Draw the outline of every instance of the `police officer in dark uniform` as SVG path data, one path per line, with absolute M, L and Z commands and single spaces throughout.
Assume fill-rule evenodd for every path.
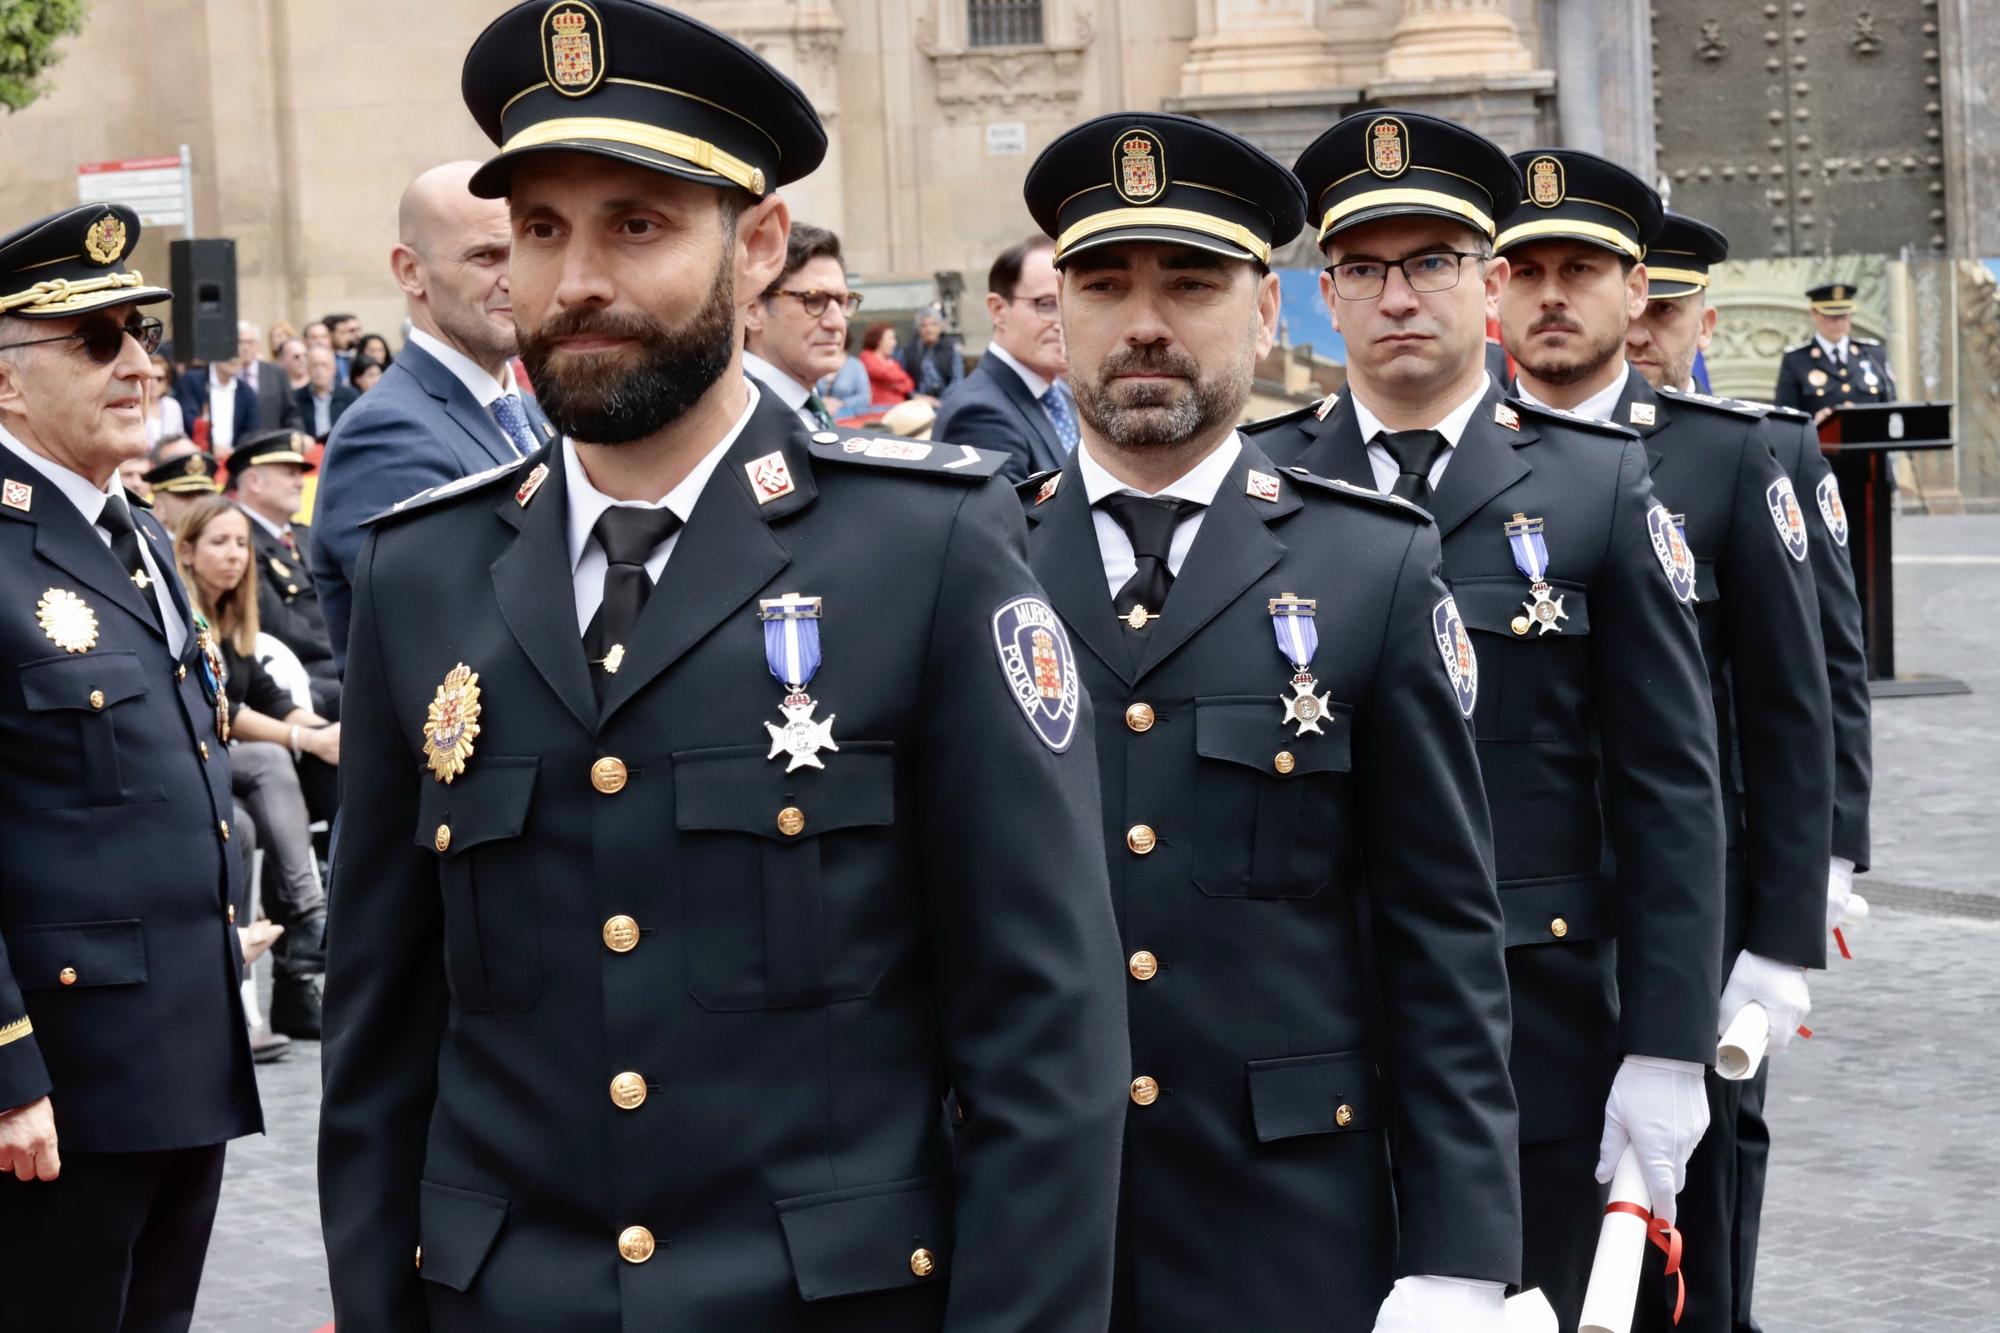
M 1267 264 L 1303 222 L 1301 187 L 1283 166 L 1224 129 L 1172 114 L 1113 113 L 1069 130 L 1040 156 L 1025 180 L 1028 209 L 1056 243 L 1071 377 L 1084 437 L 1066 466 L 1025 483 L 1032 565 L 1074 638 L 1096 715 L 1113 889 L 1123 935 L 1132 1049 L 1113 1329 L 1301 1328 L 1498 1330 L 1504 1289 L 1520 1270 L 1515 1103 L 1506 1071 L 1507 994 L 1486 812 L 1467 726 L 1480 686 L 1470 640 L 1441 578 L 1436 529 L 1416 505 L 1279 467 L 1235 431 L 1253 368 L 1274 337 L 1278 285 Z M 1372 948 L 1356 917 L 1364 903 L 1372 920 Z
M 1849 524 L 1809 415 L 1789 409 L 1750 404 L 1765 411 L 1764 438 L 1793 487 L 1805 516 L 1832 709 L 1835 768 L 1832 834 L 1826 920 L 1829 931 L 1843 921 L 1854 874 L 1868 866 L 1872 743 L 1861 612 L 1848 553 Z M 1718 317 L 1706 298 L 1711 266 L 1727 258 L 1728 239 L 1710 224 L 1670 212 L 1647 253 L 1648 307 L 1627 334 L 1627 356 L 1653 385 L 1691 388 L 1693 356 L 1708 346 Z M 1734 1211 L 1735 1328 L 1748 1329 L 1769 1139 L 1762 1108 L 1769 1063 L 1743 1084 L 1736 1120 L 1736 1181 Z
M 258 606 L 261 628 L 291 649 L 311 678 L 312 708 L 323 718 L 338 720 L 341 691 L 323 615 L 309 566 L 311 526 L 293 521 L 303 477 L 316 469 L 306 452 L 311 438 L 287 428 L 258 433 L 236 447 L 228 459 L 228 488 L 250 517 L 252 543 L 258 571 Z
M 776 190 L 818 166 L 827 138 L 804 93 L 735 39 L 639 0 L 537 0 L 498 17 L 466 58 L 465 100 L 501 151 L 472 181 L 476 193 L 509 195 L 515 225 L 509 279 L 526 365 L 560 439 L 522 462 L 446 485 L 375 523 L 359 556 L 343 742 L 344 798 L 332 885 L 320 1185 L 334 1305 L 343 1329 L 576 1331 L 630 1329 L 880 1330 L 1102 1328 L 1108 1317 L 1118 1161 L 1129 1065 L 1117 937 L 1105 876 L 1091 724 L 1070 642 L 1027 566 L 1019 507 L 989 452 L 808 430 L 742 375 L 741 303 L 783 267 L 789 216 Z M 949 1088 L 965 1116 L 952 1144 L 941 1108 Z
M 1653 484 L 1695 560 L 1694 606 L 1713 704 L 1718 753 L 1729 758 L 1722 777 L 1728 858 L 1722 959 L 1726 977 L 1715 1032 L 1723 1030 L 1747 1001 L 1761 1003 L 1771 1018 L 1771 1051 L 1781 1051 L 1810 1005 L 1804 970 L 1823 966 L 1832 791 L 1830 705 L 1805 518 L 1794 488 L 1765 443 L 1761 412 L 1651 383 L 1625 361 L 1630 320 L 1647 309 L 1649 287 L 1642 256 L 1664 221 L 1659 199 L 1638 177 L 1590 153 L 1549 149 L 1517 154 L 1529 201 L 1495 243 L 1512 268 L 1499 304 L 1503 337 L 1516 364 L 1521 396 L 1630 426 L 1644 438 Z M 1734 1202 L 1735 1118 L 1740 1086 L 1707 1074 L 1709 1125 L 1688 1166 L 1678 1213 L 1688 1250 L 1684 1269 L 1689 1316 L 1697 1329 L 1727 1328 L 1732 1298 L 1730 1220 Z M 1677 1292 L 1640 1300 L 1639 1326 L 1664 1328 L 1677 1304 Z
M 217 479 L 219 469 L 210 455 L 196 452 L 169 459 L 154 466 L 144 475 L 151 492 L 151 505 L 156 517 L 169 534 L 177 534 L 184 505 L 203 495 L 219 494 L 221 488 Z
M 1501 149 L 1463 127 L 1420 113 L 1384 110 L 1350 116 L 1318 139 L 1296 163 L 1330 266 L 1320 285 L 1350 352 L 1348 393 L 1247 432 L 1279 461 L 1417 500 L 1437 517 L 1445 571 L 1477 652 L 1483 682 L 1472 720 L 1492 818 L 1514 1017 L 1511 1065 L 1521 1106 L 1521 1171 L 1525 1220 L 1524 1285 L 1542 1288 L 1567 1329 L 1576 1326 L 1612 1165 L 1629 1143 L 1645 1169 L 1654 1211 L 1671 1217 L 1683 1166 L 1706 1113 L 1699 1072 L 1714 1053 L 1724 864 L 1715 729 L 1691 607 L 1696 571 L 1667 509 L 1654 494 L 1645 449 L 1627 430 L 1509 399 L 1483 365 L 1484 314 L 1508 278 L 1506 261 L 1490 257 L 1497 222 L 1541 227 L 1541 210 L 1523 207 L 1522 177 Z
M 1856 288 L 1843 282 L 1815 286 L 1806 292 L 1815 331 L 1812 337 L 1785 348 L 1773 397 L 1776 405 L 1809 413 L 1817 423 L 1831 409 L 1853 403 L 1894 401 L 1898 393 L 1881 342 L 1851 335 Z
M 142 395 L 162 326 L 138 309 L 170 297 L 123 263 L 140 238 L 138 215 L 120 204 L 74 207 L 0 238 L 0 755 L 0 846 L 7 850 L 0 886 L 0 1257 L 0 1324 L 25 1330 L 187 1329 L 220 1187 L 225 1142 L 263 1127 L 237 979 L 241 956 L 231 905 L 242 871 L 230 835 L 230 775 L 217 706 L 220 658 L 176 577 L 171 538 L 116 480 L 119 463 L 145 454 Z

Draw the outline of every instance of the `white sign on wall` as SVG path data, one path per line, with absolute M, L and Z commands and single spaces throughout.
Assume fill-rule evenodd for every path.
M 993 157 L 1026 155 L 1027 147 L 1026 128 L 1024 122 L 996 122 L 985 125 L 986 154 Z
M 191 213 L 187 174 L 182 157 L 175 155 L 79 164 L 77 182 L 79 204 L 122 203 L 138 212 L 142 227 L 186 227 Z

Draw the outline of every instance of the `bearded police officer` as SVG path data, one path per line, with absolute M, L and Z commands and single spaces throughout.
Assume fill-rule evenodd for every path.
M 1630 426 L 1644 438 L 1654 487 L 1695 560 L 1694 606 L 1713 704 L 1718 753 L 1731 758 L 1722 776 L 1727 854 L 1721 1002 L 1714 1031 L 1720 1033 L 1747 1001 L 1762 1004 L 1770 1019 L 1772 1052 L 1782 1051 L 1809 1006 L 1804 969 L 1823 966 L 1833 777 L 1828 688 L 1805 521 L 1795 490 L 1766 445 L 1759 411 L 1651 384 L 1624 360 L 1629 321 L 1646 310 L 1649 287 L 1642 256 L 1663 222 L 1659 199 L 1638 177 L 1601 158 L 1567 149 L 1517 153 L 1528 199 L 1495 244 L 1512 269 L 1499 303 L 1502 332 L 1524 398 Z M 1738 1085 L 1707 1074 L 1708 1128 L 1687 1166 L 1687 1187 L 1677 1212 L 1686 1240 L 1686 1308 L 1695 1328 L 1726 1328 L 1732 1299 L 1730 1238 Z M 1664 1328 L 1678 1306 L 1679 1278 L 1673 1293 L 1640 1302 L 1639 1327 Z M 1674 1078 L 1700 1080 L 1699 1064 L 1687 1062 Z
M 819 164 L 827 139 L 804 94 L 743 45 L 684 16 L 637 0 L 536 0 L 496 19 L 466 58 L 465 100 L 501 151 L 472 179 L 474 193 L 508 195 L 514 225 L 509 280 L 526 365 L 560 440 L 518 463 L 432 491 L 376 523 L 359 558 L 344 742 L 347 781 L 332 897 L 320 1186 L 336 1315 L 344 1328 L 458 1330 L 1091 1328 L 1106 1320 L 1127 1050 L 1116 934 L 1105 878 L 1090 722 L 1070 642 L 1026 565 L 1020 513 L 991 453 L 808 431 L 741 372 L 742 294 L 763 291 L 784 264 L 789 216 L 776 190 Z M 940 1107 L 948 1086 L 964 1114 L 954 1151 Z
M 1066 132 L 1032 166 L 1024 188 L 1031 214 L 1056 243 L 1064 329 L 1083 440 L 1064 468 L 1025 483 L 1032 562 L 1074 639 L 1097 717 L 1113 887 L 1124 940 L 1132 1051 L 1113 1329 L 1301 1328 L 1498 1330 L 1503 1286 L 1519 1275 L 1514 1102 L 1504 1063 L 1508 1011 L 1488 824 L 1467 726 L 1479 693 L 1478 663 L 1440 573 L 1435 528 L 1416 506 L 1277 466 L 1235 430 L 1256 362 L 1273 342 L 1279 295 L 1269 256 L 1299 230 L 1305 201 L 1286 168 L 1227 131 L 1177 115 L 1116 113 Z M 1372 922 L 1372 947 L 1356 922 L 1362 904 Z
M 1415 499 L 1437 516 L 1446 573 L 1480 659 L 1482 686 L 1473 722 L 1493 825 L 1514 1015 L 1511 1064 L 1521 1107 L 1521 1172 L 1525 1220 L 1524 1285 L 1542 1287 L 1567 1328 L 1575 1327 L 1602 1214 L 1601 1182 L 1628 1143 L 1645 1169 L 1654 1212 L 1671 1218 L 1684 1164 L 1703 1125 L 1701 1062 L 1713 1058 L 1722 902 L 1722 837 L 1714 725 L 1692 612 L 1696 568 L 1650 481 L 1646 451 L 1627 431 L 1507 398 L 1484 368 L 1484 316 L 1509 279 L 1508 263 L 1491 255 L 1496 223 L 1524 210 L 1521 175 L 1498 147 L 1458 125 L 1418 113 L 1380 110 L 1346 118 L 1309 147 L 1297 164 L 1329 266 L 1320 286 L 1350 352 L 1348 393 L 1250 432 L 1279 460 Z
M 1830 283 L 1810 288 L 1806 294 L 1815 331 L 1812 337 L 1785 348 L 1773 397 L 1776 405 L 1809 413 L 1817 424 L 1834 408 L 1850 404 L 1893 401 L 1898 394 L 1881 342 L 1851 335 L 1857 288 L 1847 283 Z
M 120 204 L 73 208 L 0 238 L 0 755 L 0 1096 L 0 1325 L 25 1330 L 168 1330 L 188 1328 L 221 1182 L 225 1142 L 262 1128 L 238 980 L 242 958 L 232 908 L 243 874 L 231 833 L 230 773 L 218 703 L 221 659 L 175 574 L 172 538 L 117 482 L 119 464 L 145 455 L 144 390 L 162 325 L 138 309 L 170 298 L 124 264 L 141 234 L 136 213 Z
M 1868 867 L 1872 743 L 1861 612 L 1848 551 L 1848 520 L 1809 416 L 1774 406 L 1764 415 L 1764 438 L 1793 487 L 1805 517 L 1832 710 L 1835 767 L 1832 835 L 1826 919 L 1829 931 L 1839 926 L 1845 915 L 1854 872 Z M 1670 212 L 1647 253 L 1648 301 L 1645 313 L 1633 321 L 1626 338 L 1627 357 L 1654 387 L 1692 388 L 1692 366 L 1696 353 L 1709 347 L 1718 313 L 1706 300 L 1710 266 L 1727 258 L 1728 239 L 1708 223 Z M 1734 1327 L 1752 1328 L 1750 1309 L 1770 1135 L 1762 1111 L 1769 1062 L 1743 1085 L 1736 1120 L 1736 1174 L 1733 1211 Z

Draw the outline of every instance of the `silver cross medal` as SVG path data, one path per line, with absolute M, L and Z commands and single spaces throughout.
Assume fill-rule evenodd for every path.
M 1530 586 L 1531 600 L 1523 603 L 1523 607 L 1537 628 L 1538 636 L 1554 632 L 1561 632 L 1559 622 L 1568 618 L 1563 605 L 1565 597 L 1551 596 L 1551 587 L 1546 581 L 1536 581 Z
M 1293 678 L 1291 683 L 1295 693 L 1293 697 L 1287 698 L 1280 696 L 1285 708 L 1283 724 L 1297 724 L 1296 735 L 1302 736 L 1308 733 L 1323 734 L 1320 723 L 1329 711 L 1330 693 L 1315 695 L 1313 691 L 1318 682 L 1307 671 L 1300 671 Z
M 801 691 L 788 696 L 780 706 L 784 719 L 782 724 L 768 722 L 764 724 L 771 738 L 771 747 L 766 760 L 785 755 L 789 756 L 786 772 L 791 773 L 802 766 L 823 770 L 825 766 L 817 752 L 822 749 L 838 754 L 839 749 L 830 732 L 837 715 L 831 714 L 821 722 L 812 717 L 818 703 Z

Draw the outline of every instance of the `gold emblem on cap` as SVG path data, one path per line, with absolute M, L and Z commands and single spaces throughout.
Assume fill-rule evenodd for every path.
M 67 589 L 51 588 L 44 593 L 37 603 L 37 620 L 42 630 L 53 643 L 68 653 L 83 653 L 94 647 L 98 636 L 98 623 L 94 612 L 79 595 Z
M 478 675 L 461 661 L 448 673 L 430 705 L 423 729 L 425 752 L 430 770 L 439 781 L 449 784 L 463 772 L 474 748 L 473 741 L 480 733 L 479 719 L 481 711 Z
M 116 262 L 124 254 L 127 238 L 127 231 L 124 223 L 116 214 L 108 212 L 91 224 L 85 234 L 84 245 L 87 254 L 96 263 L 108 265 Z
M 1365 132 L 1368 167 L 1373 173 L 1384 178 L 1395 178 L 1404 173 L 1409 165 L 1409 132 L 1404 122 L 1394 116 L 1382 116 L 1370 122 Z
M 1529 164 L 1527 171 L 1530 201 L 1543 208 L 1552 208 L 1561 203 L 1565 196 L 1564 172 L 1560 161 L 1550 156 L 1545 155 L 1534 158 Z
M 205 459 L 199 454 L 190 454 L 183 465 L 183 474 L 189 476 L 207 476 L 207 467 Z
M 551 86 L 564 96 L 581 97 L 595 90 L 605 74 L 604 25 L 596 10 L 582 0 L 560 0 L 545 12 L 542 29 L 544 67 Z
M 1137 205 L 1151 204 L 1161 197 L 1166 183 L 1163 142 L 1151 130 L 1135 127 L 1123 131 L 1118 135 L 1114 155 L 1114 184 L 1120 196 L 1128 202 Z

